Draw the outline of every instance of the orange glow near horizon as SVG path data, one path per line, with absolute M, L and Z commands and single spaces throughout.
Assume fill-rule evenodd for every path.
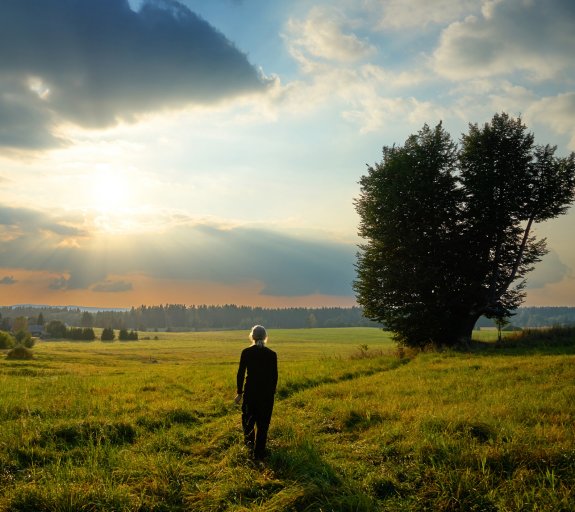
M 10 306 L 20 304 L 34 304 L 52 306 L 78 306 L 108 308 L 126 308 L 144 305 L 174 304 L 197 305 L 203 304 L 216 305 L 233 304 L 244 306 L 276 308 L 293 307 L 348 307 L 357 306 L 355 298 L 350 296 L 332 296 L 319 294 L 303 296 L 271 296 L 262 294 L 263 284 L 257 281 L 245 282 L 234 285 L 208 282 L 170 279 L 159 279 L 140 274 L 109 276 L 106 283 L 131 283 L 131 289 L 115 292 L 98 292 L 91 289 L 51 289 L 50 284 L 56 279 L 68 276 L 57 273 L 0 268 L 0 277 L 7 276 L 13 278 L 14 284 L 0 284 L 0 306 Z M 547 285 L 543 288 L 529 289 L 523 307 L 549 307 L 558 306 L 575 307 L 575 298 L 572 293 L 572 278 L 567 278 L 560 282 Z
M 228 285 L 216 283 L 180 280 L 157 279 L 138 274 L 119 276 L 109 276 L 109 282 L 123 281 L 131 283 L 132 289 L 119 292 L 97 292 L 90 289 L 64 289 L 58 290 L 50 289 L 50 283 L 62 275 L 38 271 L 25 271 L 13 269 L 1 269 L 0 273 L 14 278 L 15 283 L 10 285 L 1 285 L 0 290 L 0 306 L 7 306 L 22 304 L 35 304 L 51 306 L 65 306 L 69 305 L 90 307 L 113 308 L 128 308 L 142 305 L 177 304 L 195 305 L 204 304 L 215 305 L 234 304 L 244 306 L 277 308 L 290 307 L 351 307 L 356 305 L 355 298 L 342 296 L 313 295 L 292 297 L 261 295 L 262 284 L 254 281 L 235 285 Z

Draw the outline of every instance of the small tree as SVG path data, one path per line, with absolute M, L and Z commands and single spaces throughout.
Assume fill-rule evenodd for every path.
M 82 340 L 83 338 L 83 332 L 82 328 L 76 327 L 71 327 L 66 330 L 66 332 L 65 337 L 72 340 Z
M 86 327 L 82 329 L 82 340 L 89 341 L 94 341 L 96 338 L 96 336 L 93 328 L 89 327 Z
M 12 328 L 13 332 L 17 332 L 16 333 L 21 331 L 26 332 L 28 331 L 28 320 L 25 316 L 20 316 L 15 319 L 13 323 Z
M 118 339 L 121 341 L 137 341 L 138 339 L 138 332 L 133 330 L 129 331 L 126 329 L 120 329 Z
M 115 338 L 114 330 L 112 328 L 108 327 L 103 329 L 101 335 L 101 341 L 113 341 Z
M 51 320 L 46 327 L 46 331 L 48 335 L 53 338 L 67 338 L 67 329 L 66 325 L 62 322 L 58 320 Z
M 510 324 L 510 322 L 507 317 L 503 316 L 495 317 L 494 321 L 497 327 L 498 335 L 497 343 L 498 341 L 499 345 L 502 341 L 502 331 L 506 326 Z
M 35 343 L 30 332 L 29 332 L 21 330 L 15 334 L 16 343 L 17 345 L 21 345 L 27 348 L 31 348 L 33 347 Z

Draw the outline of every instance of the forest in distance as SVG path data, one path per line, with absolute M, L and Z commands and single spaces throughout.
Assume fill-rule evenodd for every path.
M 129 309 L 105 309 L 74 307 L 61 307 L 28 305 L 4 306 L 0 307 L 0 329 L 9 330 L 12 322 L 17 318 L 23 317 L 27 319 L 29 324 L 46 324 L 54 319 L 71 326 L 123 329 L 134 329 L 140 331 L 185 331 L 249 329 L 256 324 L 262 324 L 269 328 L 323 328 L 346 327 L 385 327 L 364 317 L 362 307 L 288 308 L 267 308 L 233 305 L 198 305 L 166 304 L 162 305 L 133 307 Z M 509 328 L 523 328 L 568 325 L 575 325 L 575 307 L 519 307 L 510 319 Z M 495 327 L 493 320 L 483 317 L 476 323 L 476 329 Z

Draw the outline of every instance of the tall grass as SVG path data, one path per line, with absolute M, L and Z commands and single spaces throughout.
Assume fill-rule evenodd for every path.
M 192 333 L 158 333 L 160 339 L 126 343 L 39 343 L 32 361 L 0 361 L 0 510 L 20 511 L 240 511 L 513 510 L 573 510 L 575 505 L 574 344 L 562 335 L 560 340 L 507 339 L 502 346 L 484 342 L 468 352 L 409 353 L 400 358 L 386 333 L 375 329 L 311 329 L 271 332 L 270 347 L 278 352 L 280 378 L 269 443 L 272 454 L 262 467 L 252 462 L 242 444 L 238 407 L 232 404 L 239 351 L 247 345 L 246 332 Z

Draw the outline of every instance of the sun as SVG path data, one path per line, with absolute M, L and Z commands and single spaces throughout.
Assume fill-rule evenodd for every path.
M 113 214 L 116 212 L 121 212 L 134 207 L 135 200 L 133 191 L 135 187 L 126 174 L 118 170 L 107 168 L 100 168 L 95 171 L 91 178 L 91 204 L 93 209 L 100 213 L 107 214 Z
M 94 226 L 96 231 L 104 233 L 120 233 L 135 232 L 142 229 L 138 214 L 141 208 L 138 203 L 138 181 L 135 176 L 126 171 L 105 166 L 96 168 L 90 176 L 88 183 L 90 188 L 89 209 L 94 215 Z

